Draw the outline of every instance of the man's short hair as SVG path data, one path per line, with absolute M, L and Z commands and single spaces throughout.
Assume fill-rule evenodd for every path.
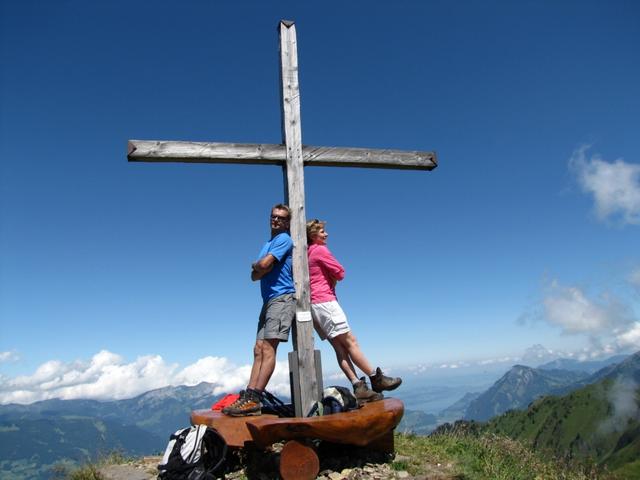
M 291 210 L 288 206 L 281 203 L 277 203 L 279 204 L 274 205 L 271 210 L 272 211 L 275 209 L 283 210 L 287 212 L 288 219 L 291 219 Z

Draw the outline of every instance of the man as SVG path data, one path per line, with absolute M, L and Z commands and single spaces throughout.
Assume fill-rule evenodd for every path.
M 277 346 L 282 342 L 286 342 L 295 314 L 296 304 L 294 296 L 295 291 L 292 270 L 292 257 L 293 243 L 289 234 L 291 211 L 286 205 L 278 204 L 272 208 L 270 218 L 271 238 L 263 247 L 256 262 L 251 265 L 251 277 L 253 281 L 260 280 L 263 305 L 260 314 L 254 352 L 254 358 L 249 383 L 246 389 L 240 392 L 240 399 L 222 410 L 226 415 L 237 416 L 261 415 L 261 396 L 275 368 Z

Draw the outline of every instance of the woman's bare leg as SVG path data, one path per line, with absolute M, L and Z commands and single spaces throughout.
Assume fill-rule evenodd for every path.
M 375 371 L 361 349 L 356 338 L 351 331 L 343 335 L 345 336 L 344 343 L 350 359 L 366 376 L 370 376 Z
M 338 364 L 352 384 L 358 380 L 353 363 L 351 362 L 346 344 L 345 338 L 347 334 L 341 334 L 329 340 L 335 351 Z

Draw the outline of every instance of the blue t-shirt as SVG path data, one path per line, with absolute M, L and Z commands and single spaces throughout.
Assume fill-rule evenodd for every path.
M 274 265 L 270 272 L 261 278 L 261 292 L 263 300 L 265 303 L 272 298 L 288 293 L 295 293 L 292 271 L 292 257 L 293 243 L 291 237 L 287 232 L 283 232 L 270 239 L 263 247 L 259 253 L 258 260 L 268 254 L 272 254 L 277 261 Z

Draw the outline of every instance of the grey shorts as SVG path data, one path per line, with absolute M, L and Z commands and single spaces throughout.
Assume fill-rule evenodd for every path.
M 296 301 L 293 293 L 278 296 L 271 299 L 265 304 L 264 304 L 260 313 L 256 339 L 258 340 L 273 339 L 277 339 L 281 341 L 288 341 L 289 332 L 296 312 Z

